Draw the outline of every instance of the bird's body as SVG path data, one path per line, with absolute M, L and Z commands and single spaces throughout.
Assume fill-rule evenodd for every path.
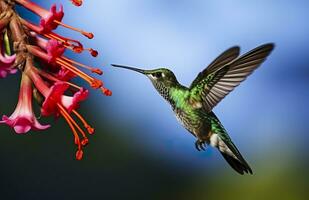
M 173 72 L 167 69 L 163 68 L 152 70 L 143 70 L 135 68 L 117 65 L 112 66 L 130 69 L 144 74 L 149 77 L 156 89 L 165 100 L 169 102 L 179 122 L 197 139 L 195 145 L 198 150 L 205 150 L 206 144 L 216 147 L 221 153 L 225 159 L 231 166 L 235 170 L 241 174 L 245 173 L 252 173 L 251 169 L 234 144 L 221 123 L 212 110 L 214 106 L 218 103 L 231 91 L 237 86 L 263 62 L 273 49 L 273 44 L 267 44 L 259 47 L 240 57 L 239 57 L 239 47 L 234 47 L 229 49 L 223 53 L 216 59 L 205 69 L 201 72 L 193 82 L 190 87 L 185 87 L 178 82 Z
M 200 102 L 193 104 L 189 103 L 189 99 L 191 94 L 188 88 L 171 88 L 170 93 L 170 103 L 177 119 L 182 125 L 184 127 L 191 133 L 201 141 L 209 141 L 211 134 L 211 124 L 214 123 L 213 112 L 208 113 L 204 112 L 204 111 Z

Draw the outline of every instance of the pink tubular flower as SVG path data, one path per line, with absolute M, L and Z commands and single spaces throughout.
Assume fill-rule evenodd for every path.
M 30 53 L 46 62 L 48 62 L 52 60 L 56 61 L 52 64 L 55 64 L 64 68 L 68 70 L 77 76 L 81 77 L 83 79 L 89 83 L 92 88 L 97 89 L 106 90 L 108 90 L 103 87 L 103 83 L 99 80 L 90 76 L 84 72 L 74 66 L 75 65 L 79 66 L 79 67 L 87 69 L 94 73 L 96 73 L 102 75 L 102 71 L 99 69 L 90 67 L 75 61 L 63 56 L 59 56 L 55 58 L 51 59 L 51 56 L 47 54 L 49 53 L 43 51 L 39 48 L 35 46 L 31 45 L 27 45 L 27 48 Z M 54 54 L 52 53 L 52 55 L 56 55 Z
M 16 0 L 16 2 L 28 9 L 36 14 L 41 17 L 40 23 L 40 27 L 26 20 L 22 19 L 23 24 L 29 28 L 30 29 L 38 33 L 43 34 L 47 34 L 58 27 L 60 25 L 62 26 L 73 30 L 79 32 L 90 39 L 94 38 L 93 37 L 93 34 L 74 27 L 68 25 L 61 22 L 64 15 L 63 8 L 62 4 L 61 6 L 60 4 L 60 9 L 58 13 L 55 4 L 53 4 L 49 11 L 44 9 L 36 4 L 30 1 L 26 0 Z M 78 6 L 82 4 L 82 2 L 77 0 L 78 1 L 72 1 L 73 4 Z
M 14 73 L 18 70 L 22 75 L 21 87 L 18 104 L 13 114 L 9 117 L 3 116 L 0 124 L 6 124 L 14 128 L 17 133 L 25 133 L 32 129 L 35 130 L 43 130 L 49 127 L 49 125 L 41 125 L 37 120 L 32 110 L 32 100 L 36 100 L 40 108 L 41 116 L 49 116 L 53 115 L 57 118 L 62 118 L 66 121 L 72 132 L 77 149 L 75 156 L 77 160 L 81 160 L 83 156 L 83 147 L 88 144 L 88 139 L 86 133 L 90 134 L 94 134 L 94 128 L 88 124 L 85 118 L 77 111 L 81 102 L 87 99 L 89 91 L 78 85 L 71 82 L 73 78 L 80 78 L 85 81 L 94 89 L 98 89 L 107 96 L 112 95 L 111 91 L 105 88 L 102 81 L 89 73 L 94 73 L 98 75 L 104 75 L 102 70 L 76 61 L 68 57 L 64 56 L 65 50 L 70 50 L 76 53 L 81 53 L 87 50 L 94 57 L 98 57 L 98 52 L 91 48 L 85 48 L 80 41 L 63 36 L 54 32 L 58 25 L 80 33 L 89 39 L 94 38 L 93 34 L 63 23 L 62 19 L 64 15 L 62 4 L 58 10 L 55 5 L 52 5 L 50 10 L 46 10 L 30 0 L 0 0 L 0 78 L 5 76 L 9 73 Z M 38 16 L 40 20 L 38 24 L 31 22 L 19 15 L 17 7 L 23 7 L 27 9 Z M 79 6 L 82 4 L 82 0 L 70 0 L 74 5 Z
M 63 7 L 64 6 L 60 5 L 60 9 L 57 13 L 57 9 L 55 4 L 52 5 L 49 11 L 44 9 L 36 4 L 30 1 L 26 0 L 16 0 L 16 2 L 28 9 L 36 14 L 41 17 L 40 22 L 40 27 L 36 27 L 36 30 L 41 33 L 47 33 L 57 28 L 63 17 L 64 16 Z M 28 24 L 33 28 L 37 25 L 32 24 Z
M 53 114 L 58 115 L 58 104 L 61 104 L 66 110 L 69 113 L 78 108 L 80 102 L 85 100 L 88 96 L 88 91 L 83 88 L 82 88 L 72 96 L 70 96 L 64 95 L 65 91 L 69 88 L 69 85 L 64 82 L 56 82 L 49 90 L 47 94 L 46 92 L 45 100 L 42 105 L 41 112 L 43 116 L 48 116 Z
M 65 91 L 66 91 L 70 88 L 69 87 L 68 83 L 60 81 L 55 83 L 48 89 L 46 89 L 47 87 L 40 79 L 37 75 L 32 74 L 32 79 L 36 79 L 36 83 L 35 83 L 44 96 L 45 100 L 42 105 L 41 112 L 42 116 L 49 116 L 53 114 L 58 115 L 58 104 L 62 105 L 66 110 L 69 113 L 73 110 L 77 109 L 79 107 L 79 103 L 87 99 L 89 91 L 83 88 L 80 88 L 79 91 L 75 92 L 73 96 L 64 95 Z M 44 92 L 41 90 L 44 89 Z M 40 86 L 37 85 L 42 85 Z
M 11 56 L 8 55 L 4 52 L 3 45 L 2 41 L 3 42 L 2 38 L 0 38 L 0 78 L 4 78 L 8 75 L 6 74 L 15 74 L 17 71 L 17 69 L 13 68 L 13 64 L 14 64 L 16 57 L 16 55 L 15 54 Z
M 51 62 L 55 61 L 57 57 L 61 57 L 63 54 L 65 50 L 65 48 L 59 41 L 52 39 L 50 40 L 48 40 L 46 47 L 47 54 L 51 57 L 51 60 L 48 61 Z
M 48 116 L 53 114 L 58 115 L 58 109 L 57 104 L 61 103 L 61 100 L 64 93 L 69 87 L 69 85 L 64 82 L 56 82 L 53 86 L 49 88 L 49 90 L 45 95 L 45 100 L 42 105 L 41 110 L 42 117 L 43 116 Z M 42 83 L 37 83 L 40 84 L 44 84 Z
M 42 104 L 41 111 L 42 116 L 46 116 L 55 115 L 56 117 L 61 116 L 66 120 L 70 127 L 73 133 L 75 144 L 79 147 L 76 153 L 76 157 L 79 161 L 81 159 L 83 154 L 82 147 L 88 144 L 88 139 L 85 133 L 75 120 L 71 117 L 71 113 L 77 116 L 87 130 L 89 134 L 94 134 L 94 129 L 86 121 L 76 110 L 79 106 L 79 103 L 87 98 L 88 94 L 88 90 L 86 90 L 73 84 L 68 82 L 60 81 L 47 75 L 44 72 L 34 69 L 30 61 L 26 63 L 26 72 L 29 76 L 33 82 L 35 86 L 44 97 L 45 99 Z M 80 90 L 75 92 L 73 96 L 68 96 L 64 94 L 71 86 Z M 50 87 L 45 83 L 41 77 L 41 75 L 52 80 L 56 82 Z M 82 135 L 82 140 L 79 135 L 78 132 Z
M 88 96 L 89 91 L 81 87 L 79 91 L 75 92 L 73 96 L 64 95 L 65 91 L 67 91 L 69 87 L 69 85 L 65 82 L 60 82 L 62 81 L 54 83 L 55 84 L 48 89 L 48 90 L 44 89 L 45 91 L 44 93 L 42 92 L 45 98 L 45 100 L 42 105 L 41 112 L 42 116 L 49 116 L 53 114 L 58 115 L 58 104 L 62 105 L 66 110 L 69 114 L 70 113 L 78 108 L 80 102 L 85 100 Z M 41 88 L 45 88 L 48 86 L 39 86 L 38 88 L 43 89 Z M 35 84 L 43 84 L 45 83 L 39 81 Z
M 44 130 L 50 127 L 49 125 L 41 125 L 37 120 L 33 112 L 32 107 L 32 85 L 31 81 L 27 75 L 23 75 L 22 78 L 20 91 L 18 103 L 16 108 L 12 115 L 8 118 L 5 114 L 2 118 L 3 121 L 0 121 L 1 124 L 6 124 L 14 129 L 16 133 L 21 134 L 26 133 L 32 129 L 35 130 Z
M 86 100 L 88 96 L 89 92 L 89 91 L 83 88 L 82 88 L 77 92 L 71 97 L 72 96 L 63 95 L 61 99 L 61 101 L 62 105 L 66 108 L 69 113 L 73 110 L 75 110 L 79 108 L 79 103 L 82 101 Z
M 11 56 L 9 56 L 4 53 L 4 56 L 1 52 L 0 55 L 0 78 L 4 78 L 9 74 L 15 74 L 17 71 L 17 69 L 12 67 L 13 63 L 14 64 L 16 56 L 15 54 Z
M 41 27 L 43 27 L 47 32 L 51 32 L 49 31 L 56 29 L 59 24 L 59 23 L 56 22 L 61 22 L 64 15 L 63 8 L 62 4 L 61 6 L 60 4 L 60 9 L 58 13 L 56 7 L 56 6 L 54 3 L 51 7 L 49 12 L 46 12 L 46 11 L 42 13 L 40 23 Z
M 40 37 L 36 34 L 32 32 L 31 35 L 35 38 L 36 42 L 36 43 L 39 47 L 47 52 L 47 54 L 49 57 L 48 63 L 53 62 L 55 62 L 55 60 L 57 57 L 61 57 L 65 51 L 65 47 L 58 41 L 54 39 L 47 40 Z

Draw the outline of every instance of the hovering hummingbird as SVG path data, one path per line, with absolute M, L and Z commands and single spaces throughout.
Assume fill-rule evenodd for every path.
M 173 72 L 166 68 L 162 68 L 151 70 L 140 69 L 127 66 L 113 64 L 112 66 L 123 68 L 135 71 L 145 75 L 150 79 L 153 85 L 160 94 L 171 106 L 179 122 L 196 138 L 195 146 L 198 151 L 205 150 L 206 144 L 217 148 L 225 159 L 235 171 L 241 174 L 248 173 L 252 174 L 252 170 L 232 141 L 227 132 L 212 110 L 220 101 L 251 74 L 263 62 L 273 49 L 274 45 L 270 43 L 262 45 L 239 57 L 240 48 L 236 46 L 229 49 L 224 52 L 209 65 L 209 66 L 199 73 L 189 88 L 182 85 L 178 82 Z

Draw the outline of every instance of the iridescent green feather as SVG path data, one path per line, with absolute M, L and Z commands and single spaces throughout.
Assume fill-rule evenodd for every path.
M 191 107 L 188 104 L 188 100 L 190 96 L 190 92 L 187 90 L 180 88 L 174 87 L 170 89 L 170 97 L 172 101 L 176 107 L 177 108 L 185 110 L 189 109 Z
M 188 100 L 189 100 L 191 96 L 191 92 L 186 88 L 178 87 L 172 87 L 170 90 L 170 100 L 174 110 L 177 110 L 182 113 L 182 117 L 186 118 L 192 122 L 196 121 L 201 120 L 202 117 L 199 111 L 196 110 Z

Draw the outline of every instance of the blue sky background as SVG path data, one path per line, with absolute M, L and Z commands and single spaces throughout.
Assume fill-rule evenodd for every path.
M 267 61 L 252 76 L 229 95 L 216 107 L 215 111 L 238 146 L 248 156 L 260 151 L 269 151 L 273 148 L 280 149 L 282 144 L 289 145 L 293 148 L 301 148 L 302 137 L 308 138 L 306 121 L 309 117 L 306 107 L 308 100 L 308 62 L 305 58 L 309 51 L 308 42 L 308 25 L 306 21 L 308 5 L 308 1 L 296 1 L 292 4 L 288 1 L 137 1 L 121 0 L 117 1 L 86 1 L 83 7 L 77 8 L 65 5 L 67 11 L 64 21 L 75 26 L 82 27 L 95 33 L 95 39 L 84 43 L 98 48 L 101 53 L 100 59 L 87 60 L 88 62 L 104 66 L 106 74 L 103 78 L 108 86 L 113 90 L 114 94 L 112 98 L 100 98 L 96 103 L 97 109 L 108 114 L 111 121 L 126 122 L 135 127 L 137 131 L 133 133 L 123 132 L 122 136 L 131 138 L 137 144 L 155 156 L 185 161 L 193 160 L 199 162 L 202 156 L 209 157 L 212 151 L 207 152 L 203 155 L 197 154 L 193 146 L 194 139 L 176 121 L 170 108 L 156 92 L 148 80 L 140 75 L 129 71 L 110 68 L 111 63 L 124 64 L 142 67 L 148 69 L 160 67 L 166 67 L 174 71 L 179 81 L 185 85 L 189 85 L 199 71 L 206 67 L 215 57 L 228 48 L 235 45 L 239 45 L 243 53 L 263 43 L 272 42 L 276 43 L 276 48 Z M 206 158 L 202 162 L 207 165 L 210 161 Z M 204 167 L 198 162 L 197 167 Z M 189 163 L 191 167 L 196 165 Z M 292 141 L 290 136 L 294 136 Z

